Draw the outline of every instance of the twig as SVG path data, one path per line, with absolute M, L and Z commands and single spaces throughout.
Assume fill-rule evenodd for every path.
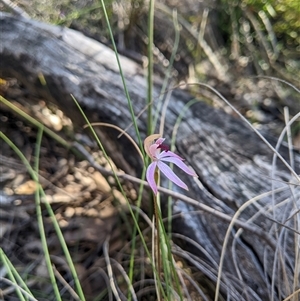
M 35 301 L 39 301 L 31 295 L 25 290 L 21 287 L 19 286 L 15 283 L 14 283 L 8 279 L 3 277 L 0 277 L 0 283 L 4 283 L 4 282 L 8 284 L 9 286 L 10 284 L 10 288 L 14 290 L 17 288 L 25 295 L 30 299 L 28 300 Z M 8 290 L 6 291 L 2 291 L 3 294 L 4 292 L 4 296 L 7 292 L 8 294 Z
M 109 254 L 108 250 L 109 246 L 110 235 L 108 235 L 103 245 L 103 252 L 107 266 L 107 269 L 109 278 L 110 286 L 115 297 L 117 301 L 121 301 L 121 299 L 116 288 L 114 280 L 113 273 L 110 261 Z
M 80 301 L 80 299 L 78 295 L 70 285 L 59 272 L 56 268 L 54 264 L 53 267 L 54 273 L 58 279 L 61 283 L 62 285 L 63 283 L 64 287 L 70 294 L 75 300 Z

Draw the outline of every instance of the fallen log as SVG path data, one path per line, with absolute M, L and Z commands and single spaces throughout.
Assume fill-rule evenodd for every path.
M 297 209 L 300 205 L 299 190 L 299 181 L 281 161 L 273 158 L 273 151 L 241 120 L 211 107 L 200 101 L 196 102 L 189 108 L 185 106 L 194 98 L 181 90 L 175 89 L 169 96 L 169 103 L 166 109 L 164 135 L 170 141 L 178 116 L 186 110 L 176 135 L 176 150 L 197 173 L 198 180 L 179 174 L 187 184 L 190 190 L 184 193 L 186 197 L 181 197 L 178 193 L 183 191 L 173 186 L 173 214 L 178 214 L 174 220 L 174 239 L 184 249 L 197 255 L 200 260 L 192 263 L 206 278 L 205 283 L 216 283 L 220 258 L 226 232 L 233 215 L 241 209 L 238 219 L 231 229 L 225 251 L 225 259 L 222 273 L 221 292 L 224 296 L 230 295 L 232 300 L 269 300 L 274 291 L 273 300 L 282 300 L 295 290 L 293 282 L 296 278 L 299 259 L 295 251 L 298 246 L 299 234 L 292 230 L 297 227 Z M 91 122 L 106 122 L 124 129 L 131 123 L 131 117 L 126 98 L 115 55 L 111 49 L 75 31 L 65 28 L 54 26 L 2 13 L 0 17 L 1 38 L 0 49 L 0 75 L 18 78 L 32 93 L 42 96 L 47 101 L 56 103 L 79 128 L 85 123 L 72 98 L 71 93 L 75 97 Z M 131 144 L 125 137 L 118 139 L 116 131 L 106 128 L 98 128 L 97 132 L 106 150 L 117 166 L 129 174 L 137 177 L 141 177 L 142 163 Z M 130 59 L 120 56 L 121 63 L 128 91 L 132 101 L 135 117 L 144 109 L 146 95 L 146 82 L 143 69 Z M 136 121 L 142 138 L 146 136 L 146 114 L 142 114 Z M 158 106 L 158 99 L 161 87 L 157 82 L 154 86 L 154 107 Z M 294 151 L 295 173 L 299 173 L 300 154 Z M 288 148 L 282 145 L 279 152 L 284 158 L 288 159 Z M 192 240 L 184 245 L 178 233 L 184 235 Z M 137 141 L 137 135 L 131 126 L 127 132 Z M 174 248 L 174 253 L 183 256 L 181 250 Z M 272 145 L 276 145 L 276 139 L 268 137 Z M 41 74 L 47 85 L 41 85 Z M 162 186 L 166 187 L 166 182 L 163 177 Z M 167 195 L 163 193 L 163 202 Z

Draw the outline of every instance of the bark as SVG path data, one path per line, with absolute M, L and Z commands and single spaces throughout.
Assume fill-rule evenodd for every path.
M 292 228 L 296 228 L 293 213 L 299 204 L 299 186 L 286 184 L 281 181 L 296 181 L 279 159 L 272 167 L 273 153 L 248 126 L 238 118 L 211 107 L 200 101 L 189 107 L 184 107 L 193 97 L 180 90 L 174 90 L 170 97 L 165 116 L 164 136 L 170 141 L 177 118 L 186 109 L 176 135 L 176 150 L 196 172 L 200 178 L 196 180 L 178 172 L 191 189 L 185 195 L 196 200 L 195 205 L 173 197 L 173 213 L 180 213 L 179 218 L 174 218 L 174 232 L 183 234 L 199 244 L 201 248 L 191 244 L 183 244 L 181 239 L 173 237 L 183 249 L 191 251 L 201 258 L 198 267 L 210 282 L 215 283 L 222 248 L 229 221 L 236 211 L 249 200 L 261 194 L 281 187 L 282 191 L 267 195 L 254 202 L 241 212 L 238 223 L 233 226 L 226 250 L 221 289 L 223 295 L 230 294 L 233 300 L 267 300 L 271 290 L 271 282 L 274 278 L 275 295 L 274 300 L 282 300 L 292 291 L 295 263 L 295 233 L 275 223 L 272 219 Z M 85 123 L 76 106 L 70 94 L 74 95 L 88 117 L 92 121 L 107 122 L 125 129 L 132 121 L 115 55 L 112 50 L 78 32 L 4 14 L 0 14 L 1 37 L 0 50 L 1 63 L 0 68 L 1 76 L 12 76 L 20 80 L 31 91 L 58 105 L 73 121 L 79 128 Z M 141 176 L 142 163 L 132 146 L 125 138 L 118 139 L 115 131 L 101 128 L 98 133 L 102 142 L 117 166 L 134 176 Z M 133 61 L 120 56 L 122 68 L 136 117 L 145 106 L 146 90 L 146 82 L 143 69 Z M 142 138 L 146 137 L 146 115 L 144 112 L 137 121 Z M 161 87 L 158 83 L 154 85 L 154 109 L 159 107 L 158 97 Z M 137 136 L 132 126 L 127 132 L 137 141 Z M 284 146 L 279 150 L 283 156 L 288 158 L 288 150 Z M 294 153 L 295 165 L 299 167 L 300 153 Z M 40 82 L 41 74 L 45 78 L 47 85 L 43 86 Z M 173 192 L 183 192 L 178 188 L 173 186 Z M 168 185 L 162 176 L 162 187 Z M 276 140 L 268 136 L 271 143 L 275 144 Z M 233 238 L 238 232 L 240 236 Z

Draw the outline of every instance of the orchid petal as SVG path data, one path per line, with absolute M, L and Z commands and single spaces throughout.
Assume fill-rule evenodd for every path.
M 153 190 L 154 194 L 157 194 L 157 187 L 155 179 L 155 170 L 158 162 L 156 161 L 154 162 L 152 162 L 148 167 L 146 173 L 146 178 L 148 183 L 152 190 Z
M 186 190 L 188 190 L 188 188 L 186 184 L 174 173 L 170 167 L 161 161 L 157 161 L 157 166 L 159 169 L 167 178 L 180 187 Z M 151 187 L 150 183 L 149 184 Z
M 149 148 L 149 152 L 151 156 L 150 156 L 152 160 L 156 159 L 159 155 L 160 153 L 160 149 L 158 149 L 156 144 L 152 144 Z
M 171 181 L 180 187 L 184 189 L 188 190 L 187 186 L 173 171 L 165 162 L 169 162 L 174 164 L 185 172 L 189 175 L 197 177 L 196 173 L 189 168 L 183 161 L 185 160 L 178 155 L 170 151 L 167 146 L 163 144 L 166 138 L 162 138 L 160 134 L 154 134 L 147 137 L 144 141 L 144 147 L 147 154 L 152 159 L 152 163 L 147 167 L 146 177 L 149 184 L 155 195 L 158 191 L 155 174 L 157 172 L 156 167 Z
M 176 157 L 166 157 L 162 159 L 161 160 L 161 161 L 174 163 L 177 166 L 186 173 L 192 176 L 197 176 L 186 164 L 181 161 L 183 160 L 181 160 Z
M 160 138 L 156 140 L 155 144 L 159 145 L 158 146 L 162 144 L 164 142 L 165 138 Z
M 171 151 L 164 151 L 159 154 L 159 158 L 157 159 L 161 159 L 167 157 L 175 157 L 183 161 L 184 159 L 182 158 L 178 155 Z

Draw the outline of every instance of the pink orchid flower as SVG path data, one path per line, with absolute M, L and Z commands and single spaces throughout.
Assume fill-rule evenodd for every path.
M 192 176 L 198 177 L 187 165 L 182 162 L 183 160 L 180 156 L 170 151 L 168 147 L 163 143 L 165 139 L 158 134 L 153 134 L 146 138 L 144 142 L 144 147 L 147 154 L 151 159 L 152 163 L 147 167 L 146 177 L 149 184 L 155 195 L 158 191 L 156 182 L 155 177 L 156 168 L 158 168 L 167 178 L 180 187 L 186 190 L 188 190 L 187 186 L 172 170 L 165 162 L 169 162 L 174 164 L 186 173 Z

